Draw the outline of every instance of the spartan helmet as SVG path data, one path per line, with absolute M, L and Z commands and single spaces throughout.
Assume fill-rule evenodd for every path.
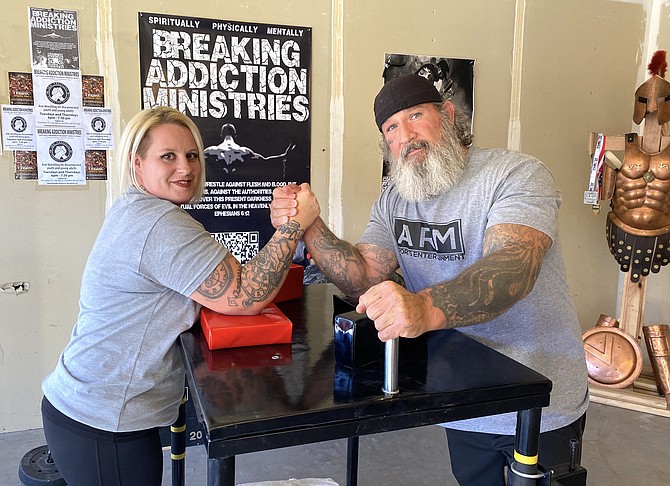
M 636 124 L 640 124 L 648 113 L 658 112 L 658 123 L 662 125 L 670 121 L 670 82 L 657 75 L 654 75 L 638 87 L 635 93 L 635 102 L 633 119 Z
M 633 119 L 636 124 L 640 124 L 647 114 L 657 112 L 659 126 L 667 123 L 670 119 L 670 83 L 664 78 L 667 67 L 666 56 L 666 51 L 660 50 L 655 52 L 648 66 L 648 70 L 651 75 L 651 77 L 637 88 L 635 95 L 635 101 Z

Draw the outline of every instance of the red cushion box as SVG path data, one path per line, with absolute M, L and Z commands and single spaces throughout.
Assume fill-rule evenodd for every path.
M 275 304 L 271 303 L 257 315 L 246 316 L 242 315 L 224 315 L 203 307 L 200 314 L 200 323 L 210 350 L 271 344 L 290 343 L 292 336 L 292 323 L 278 308 Z
M 204 356 L 209 370 L 223 370 L 242 367 L 245 368 L 255 368 L 259 367 L 266 368 L 270 366 L 280 366 L 292 363 L 292 344 L 275 344 L 213 350 L 209 349 L 204 334 L 200 333 L 198 339 L 199 345 Z
M 304 273 L 304 267 L 298 264 L 292 263 L 290 267 L 286 278 L 282 286 L 272 302 L 279 303 L 302 298 Z
M 279 309 L 275 304 L 291 300 L 302 298 L 304 269 L 303 265 L 291 264 L 286 278 L 273 302 L 257 315 L 250 316 L 230 315 L 220 314 L 205 307 L 201 308 L 200 319 L 201 325 L 209 350 L 274 344 L 291 343 L 292 333 L 292 323 Z

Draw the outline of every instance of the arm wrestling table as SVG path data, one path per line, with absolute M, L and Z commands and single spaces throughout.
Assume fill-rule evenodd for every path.
M 529 477 L 535 474 L 541 407 L 548 406 L 552 385 L 549 379 L 454 330 L 432 332 L 427 339 L 427 353 L 416 360 L 401 354 L 398 376 L 399 394 L 390 397 L 383 394 L 384 374 L 383 365 L 353 370 L 336 365 L 333 346 L 333 294 L 340 294 L 332 284 L 315 284 L 304 287 L 303 299 L 281 303 L 279 307 L 294 322 L 292 344 L 262 346 L 208 351 L 201 329 L 197 325 L 180 336 L 179 343 L 186 370 L 193 405 L 203 428 L 208 456 L 208 485 L 234 486 L 235 482 L 235 456 L 244 453 L 343 438 L 348 438 L 347 485 L 357 485 L 358 436 L 507 412 L 518 412 L 516 447 L 524 469 L 524 457 L 529 459 L 525 472 Z M 536 484 L 535 480 L 516 477 L 514 485 Z

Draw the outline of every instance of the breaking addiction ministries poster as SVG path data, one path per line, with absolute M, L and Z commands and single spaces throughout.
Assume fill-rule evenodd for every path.
M 273 188 L 279 184 L 310 182 L 310 142 L 311 28 L 303 27 L 139 13 L 139 30 L 142 109 L 162 105 L 174 107 L 189 116 L 199 128 L 204 141 L 207 177 L 206 193 L 200 203 L 183 206 L 244 263 L 266 244 L 274 231 L 270 223 L 268 209 Z

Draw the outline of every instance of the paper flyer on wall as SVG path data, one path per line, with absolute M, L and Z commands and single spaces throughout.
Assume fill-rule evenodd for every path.
M 52 133 L 81 131 L 82 121 L 82 91 L 81 74 L 79 70 L 79 52 L 77 12 L 73 11 L 29 7 L 29 21 L 35 125 L 38 133 Z M 37 145 L 38 179 L 40 184 L 86 184 L 85 172 L 83 138 L 70 136 L 63 140 L 54 140 L 55 146 L 48 146 L 39 140 Z M 64 147 L 69 148 L 74 159 L 70 158 L 65 162 L 58 157 L 54 158 L 54 151 L 60 154 Z M 63 163 L 63 170 L 55 170 L 53 164 Z M 81 170 L 77 171 L 73 170 L 73 164 L 80 164 Z
M 33 106 L 34 103 L 33 98 L 32 74 L 24 72 L 12 72 L 8 72 L 9 94 L 9 103 L 12 105 L 28 105 Z
M 111 108 L 85 107 L 83 109 L 85 150 L 104 150 L 113 148 L 112 115 Z
M 103 150 L 85 150 L 85 162 L 86 180 L 107 180 L 107 152 Z
M 32 74 L 23 72 L 12 72 L 8 72 L 9 100 L 10 105 L 20 105 L 33 107 L 33 97 Z M 14 176 L 16 180 L 37 180 L 37 155 L 35 150 L 27 151 L 22 151 L 14 150 Z
M 188 114 L 201 131 L 205 147 L 207 179 L 206 193 L 200 203 L 183 207 L 198 220 L 242 262 L 248 261 L 266 243 L 274 232 L 269 220 L 269 205 L 273 188 L 279 184 L 310 182 L 311 27 L 303 27 L 186 17 L 139 12 L 140 73 L 142 109 L 165 104 Z
M 474 59 L 465 59 L 423 55 L 388 53 L 385 55 L 382 76 L 384 83 L 400 75 L 412 73 L 425 77 L 434 83 L 436 88 L 443 98 L 451 100 L 457 109 L 461 110 L 470 120 L 471 128 L 474 116 Z M 389 182 L 388 173 L 388 163 L 385 159 L 383 165 L 382 187 L 386 187 Z
M 83 132 L 81 128 L 37 127 L 38 180 L 43 184 L 56 184 L 69 185 L 82 184 L 85 180 L 85 174 L 83 146 Z
M 33 107 L 29 106 L 2 105 L 2 137 L 5 150 L 32 151 L 36 150 L 35 137 L 35 131 Z
M 77 12 L 51 9 L 46 9 L 30 7 L 30 29 L 32 73 L 36 125 L 41 126 L 46 125 L 69 126 L 76 127 L 81 126 L 82 91 L 81 76 L 79 69 L 79 53 Z
M 74 127 L 79 126 L 83 123 L 82 116 L 81 80 L 79 72 L 72 72 L 49 70 L 33 70 L 33 84 L 35 100 L 35 118 L 37 126 L 63 126 Z
M 104 88 L 104 77 L 102 76 L 88 75 L 82 74 L 82 103 L 84 107 L 105 107 Z

